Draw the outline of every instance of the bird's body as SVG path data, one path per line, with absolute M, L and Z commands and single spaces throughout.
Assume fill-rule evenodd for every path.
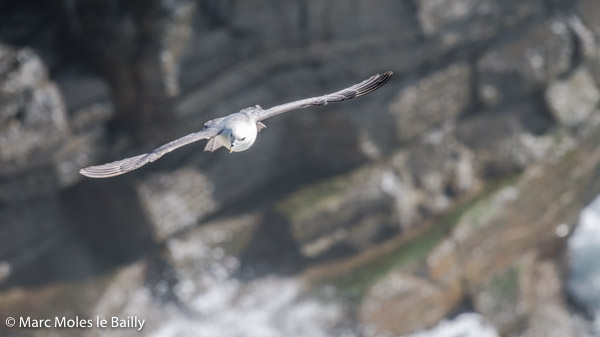
M 223 121 L 223 130 L 216 138 L 221 145 L 233 152 L 240 152 L 248 149 L 253 145 L 257 137 L 259 127 L 254 117 L 246 112 L 239 112 L 228 116 Z
M 236 113 L 207 121 L 204 126 L 203 130 L 188 135 L 168 143 L 148 153 L 106 164 L 88 167 L 80 170 L 80 173 L 86 176 L 96 178 L 104 178 L 119 175 L 131 171 L 156 160 L 166 154 L 180 147 L 199 140 L 205 139 L 209 140 L 204 150 L 212 152 L 221 147 L 225 147 L 231 152 L 239 152 L 249 149 L 255 142 L 259 131 L 267 127 L 260 121 L 288 111 L 311 106 L 325 105 L 332 102 L 340 102 L 367 94 L 383 86 L 391 78 L 392 72 L 387 72 L 381 75 L 376 75 L 355 85 L 331 94 L 304 99 L 280 105 L 264 110 L 258 105 L 244 109 Z

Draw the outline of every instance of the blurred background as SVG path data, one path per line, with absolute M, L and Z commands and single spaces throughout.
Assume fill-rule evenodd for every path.
M 487 336 L 600 336 L 600 198 L 600 113 L 600 2 L 596 0 L 301 0 L 290 1 L 222 0 L 25 0 L 0 2 L 0 336 L 42 336 L 243 336 L 450 337 Z M 203 153 L 204 142 L 187 146 L 142 169 L 113 179 L 95 180 L 78 175 L 79 168 L 138 154 L 201 128 L 206 120 L 258 104 L 265 108 L 297 99 L 333 92 L 390 69 L 396 74 L 386 86 L 367 96 L 344 103 L 292 112 L 269 120 L 252 149 L 241 153 Z M 7 328 L 4 321 L 8 317 L 135 318 L 146 320 L 141 332 L 134 328 L 46 329 Z

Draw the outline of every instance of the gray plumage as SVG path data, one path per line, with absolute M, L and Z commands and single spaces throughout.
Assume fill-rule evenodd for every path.
M 148 163 L 156 160 L 166 154 L 182 146 L 204 139 L 209 139 L 204 150 L 212 152 L 221 147 L 226 147 L 232 152 L 241 152 L 252 146 L 259 132 L 266 127 L 261 121 L 274 116 L 288 111 L 307 107 L 324 105 L 331 103 L 344 101 L 367 94 L 383 86 L 392 77 L 392 71 L 381 74 L 377 74 L 364 81 L 339 91 L 329 94 L 300 100 L 280 105 L 264 110 L 259 106 L 250 107 L 224 117 L 214 119 L 206 122 L 202 130 L 188 135 L 163 145 L 148 153 L 105 164 L 81 169 L 80 173 L 85 176 L 95 178 L 105 178 L 120 175 L 136 169 Z

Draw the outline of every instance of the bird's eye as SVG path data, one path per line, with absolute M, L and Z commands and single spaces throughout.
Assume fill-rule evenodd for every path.
M 243 141 L 246 140 L 246 137 L 244 137 L 239 140 Z

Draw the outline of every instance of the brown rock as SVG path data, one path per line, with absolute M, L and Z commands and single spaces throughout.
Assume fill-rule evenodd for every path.
M 425 279 L 419 278 L 396 271 L 388 274 L 374 285 L 367 294 L 360 309 L 359 318 L 366 326 L 373 329 L 377 332 L 383 334 L 391 332 L 398 335 L 410 333 L 433 325 L 443 318 L 452 308 L 462 295 L 460 287 L 456 284 L 450 287 L 441 286 Z
M 522 257 L 508 268 L 504 270 L 497 270 L 490 279 L 478 284 L 472 284 L 474 310 L 486 317 L 496 328 L 502 334 L 518 333 L 521 327 L 527 319 L 527 308 L 525 295 L 526 291 L 524 288 L 527 270 L 532 264 L 532 255 L 530 254 Z
M 578 336 L 582 335 L 583 331 L 578 331 L 578 327 L 572 319 L 572 315 L 569 311 L 563 293 L 563 286 L 561 278 L 561 272 L 555 262 L 551 261 L 539 261 L 527 272 L 530 272 L 528 284 L 524 287 L 525 295 L 528 304 L 529 320 L 528 328 L 525 332 L 526 336 L 537 337 L 548 336 L 548 337 L 571 336 Z

